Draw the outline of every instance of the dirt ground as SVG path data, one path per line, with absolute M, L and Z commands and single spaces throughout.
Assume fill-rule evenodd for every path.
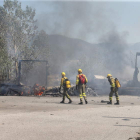
M 0 140 L 127 140 L 130 138 L 137 137 L 139 136 L 138 132 L 140 132 L 140 97 L 136 96 L 120 96 L 120 104 L 122 104 L 118 106 L 112 105 L 108 105 L 105 103 L 101 103 L 101 99 L 102 100 L 108 101 L 108 96 L 92 97 L 88 97 L 89 104 L 78 105 L 79 97 L 72 97 L 73 103 L 71 104 L 67 104 L 68 100 L 66 99 L 66 104 L 60 104 L 61 97 L 36 97 L 14 96 L 0 96 Z M 113 97 L 113 102 L 115 102 L 115 97 Z

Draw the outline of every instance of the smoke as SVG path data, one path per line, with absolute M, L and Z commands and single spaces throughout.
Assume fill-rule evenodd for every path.
M 21 66 L 21 77 L 20 82 L 26 84 L 24 85 L 28 85 L 32 86 L 36 83 L 40 85 L 46 85 L 46 73 L 47 75 L 46 70 L 46 62 L 38 62 L 28 61 L 26 62 L 22 61 Z
M 49 39 L 48 40 L 51 52 L 51 58 L 49 62 L 52 68 L 51 72 L 59 74 L 64 70 L 69 78 L 73 81 L 75 81 L 76 74 L 78 69 L 81 68 L 88 78 L 92 81 L 94 74 L 98 75 L 102 75 L 106 77 L 107 73 L 111 73 L 114 77 L 123 78 L 130 76 L 126 72 L 128 69 L 128 65 L 130 65 L 128 60 L 127 49 L 128 45 L 126 40 L 128 35 L 128 32 L 119 33 L 117 30 L 117 26 L 110 17 L 117 16 L 112 10 L 108 8 L 108 3 L 102 2 L 93 2 L 89 1 L 87 2 L 83 1 L 79 2 L 66 2 L 62 1 L 58 2 L 54 1 L 53 2 L 47 1 L 49 2 L 40 2 L 34 3 L 34 8 L 38 8 L 40 12 L 37 11 L 36 16 L 38 23 L 37 23 L 40 30 L 44 30 L 48 35 Z
M 111 29 L 115 26 L 111 20 L 109 18 L 111 11 L 111 10 L 106 9 L 107 5 L 106 3 L 100 2 L 89 2 L 91 1 L 85 2 L 86 1 L 76 2 L 72 1 L 66 2 L 59 1 L 59 2 L 54 1 L 52 2 L 42 2 L 40 3 L 40 7 L 45 6 L 47 10 L 39 13 L 37 13 L 38 24 L 39 28 L 44 30 L 49 34 L 56 34 L 63 35 L 68 37 L 77 38 L 92 42 L 93 44 L 98 38 L 98 37 L 102 35 L 102 33 L 106 32 Z
M 115 30 L 111 31 L 107 34 L 103 35 L 100 39 L 100 43 L 101 49 L 100 51 L 102 51 L 103 56 L 102 60 L 105 67 L 104 68 L 105 71 L 103 72 L 112 73 L 114 75 L 119 76 L 121 78 L 120 73 L 122 73 L 122 72 L 129 63 L 127 60 L 127 52 L 128 44 L 127 44 L 125 36 L 120 34 Z M 106 71 L 107 69 L 108 71 L 108 72 Z

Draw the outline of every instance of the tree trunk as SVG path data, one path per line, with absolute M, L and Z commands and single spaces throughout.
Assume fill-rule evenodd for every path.
M 14 45 L 15 57 L 15 66 L 16 78 L 18 77 L 18 64 L 17 60 L 18 56 L 17 51 L 17 47 L 14 39 Z

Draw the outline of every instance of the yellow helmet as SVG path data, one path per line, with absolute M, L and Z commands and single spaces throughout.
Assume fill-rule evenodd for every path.
M 65 76 L 66 75 L 65 72 L 60 73 L 63 75 L 61 76 Z
M 78 69 L 78 73 L 82 73 L 82 69 Z
M 109 73 L 107 76 L 108 79 L 108 77 L 112 77 L 111 73 L 110 75 Z

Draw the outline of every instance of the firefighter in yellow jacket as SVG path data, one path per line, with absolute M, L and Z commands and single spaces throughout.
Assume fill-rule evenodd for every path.
M 82 73 L 82 69 L 78 69 L 78 75 L 76 77 L 76 89 L 78 89 L 80 98 L 80 103 L 78 104 L 83 104 L 83 96 L 86 104 L 88 103 L 87 100 L 85 91 L 86 85 L 87 81 L 88 83 L 87 77 L 83 74 Z
M 119 101 L 118 88 L 116 85 L 115 80 L 110 73 L 109 75 L 108 73 L 107 77 L 109 82 L 111 86 L 110 90 L 111 90 L 109 95 L 109 99 L 110 101 L 106 104 L 112 104 L 112 98 L 114 92 L 116 97 L 116 101 L 115 105 L 119 105 Z
M 62 74 L 61 82 L 60 85 L 60 89 L 58 90 L 60 90 L 62 86 L 63 88 L 63 98 L 61 102 L 59 103 L 65 103 L 65 98 L 66 96 L 69 100 L 70 101 L 67 103 L 72 103 L 72 99 L 71 101 L 69 94 L 68 93 L 68 88 L 66 87 L 66 83 L 65 83 L 68 78 L 64 76 L 66 75 L 65 72 L 60 73 Z

